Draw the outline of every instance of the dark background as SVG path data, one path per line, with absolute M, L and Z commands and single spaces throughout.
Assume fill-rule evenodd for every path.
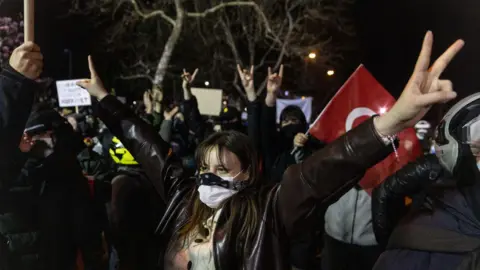
M 434 58 L 438 57 L 457 38 L 465 38 L 466 46 L 449 67 L 443 76 L 452 80 L 456 91 L 462 97 L 479 90 L 477 79 L 480 75 L 477 65 L 480 61 L 480 41 L 478 35 L 480 28 L 480 17 L 477 12 L 480 8 L 480 0 L 449 1 L 445 0 L 391 0 L 387 1 L 377 0 L 358 0 L 354 10 L 358 29 L 359 53 L 342 67 L 334 67 L 337 75 L 329 81 L 330 85 L 319 85 L 319 88 L 337 88 L 360 63 L 364 63 L 377 79 L 397 98 L 409 77 L 420 49 L 423 37 L 427 30 L 432 30 L 435 36 L 434 49 Z M 88 76 L 86 57 L 99 42 L 98 38 L 101 32 L 93 28 L 80 16 L 65 16 L 70 2 L 63 0 L 36 0 L 36 41 L 42 48 L 46 61 L 46 70 L 43 76 L 50 76 L 56 79 L 68 79 L 68 56 L 64 53 L 64 49 L 70 49 L 73 53 L 73 78 Z M 0 15 L 14 16 L 22 10 L 22 0 L 5 0 L 0 11 Z M 327 101 L 334 91 L 313 91 L 308 93 L 322 103 Z M 96 57 L 100 66 L 105 66 L 108 60 L 101 57 Z

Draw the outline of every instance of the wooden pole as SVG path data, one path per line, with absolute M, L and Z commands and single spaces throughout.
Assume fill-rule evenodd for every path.
M 24 0 L 24 41 L 26 42 L 31 41 L 29 42 L 34 42 L 34 0 Z

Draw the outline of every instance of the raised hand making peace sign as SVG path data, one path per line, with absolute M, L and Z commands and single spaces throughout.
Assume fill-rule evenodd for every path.
M 91 56 L 88 56 L 88 60 L 90 72 L 90 79 L 86 79 L 78 82 L 77 85 L 87 90 L 92 96 L 97 98 L 99 100 L 103 99 L 104 97 L 108 95 L 108 91 L 104 88 L 103 83 L 99 77 L 95 69 Z
M 430 63 L 433 41 L 433 34 L 429 31 L 426 35 L 414 71 L 401 96 L 389 112 L 376 119 L 375 124 L 378 131 L 384 135 L 393 135 L 407 127 L 411 127 L 419 120 L 423 117 L 431 106 L 437 103 L 445 103 L 455 98 L 456 94 L 453 90 L 452 83 L 448 80 L 441 80 L 440 76 L 457 53 L 460 51 L 464 44 L 463 40 L 458 40 L 445 51 L 434 63 L 430 68 Z

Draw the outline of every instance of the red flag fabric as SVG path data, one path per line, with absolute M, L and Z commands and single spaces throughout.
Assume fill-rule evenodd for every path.
M 396 101 L 382 86 L 363 65 L 360 65 L 343 86 L 339 90 L 327 105 L 309 130 L 309 133 L 318 139 L 327 143 L 331 142 L 349 130 L 376 114 L 382 114 L 388 111 Z M 360 186 L 370 194 L 373 188 L 382 182 L 389 176 L 409 162 L 414 160 L 422 154 L 421 146 L 416 136 L 415 130 L 412 128 L 404 131 L 399 134 L 400 144 L 397 150 L 399 157 L 398 161 L 393 153 L 380 163 L 368 170 L 364 177 L 360 182 Z

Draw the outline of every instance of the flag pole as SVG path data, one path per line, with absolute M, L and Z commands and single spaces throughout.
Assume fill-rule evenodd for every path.
M 34 42 L 34 0 L 24 0 L 24 41 L 27 42 Z

